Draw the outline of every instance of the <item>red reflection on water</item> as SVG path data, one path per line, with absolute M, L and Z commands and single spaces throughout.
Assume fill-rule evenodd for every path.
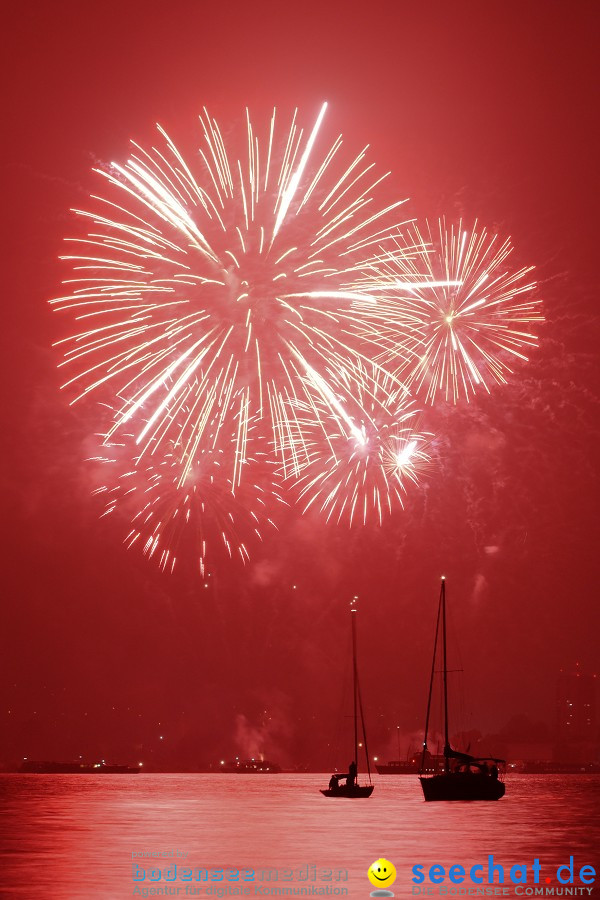
M 368 897 L 371 887 L 365 874 L 370 863 L 383 855 L 395 864 L 398 876 L 392 888 L 396 897 L 410 897 L 412 865 L 463 865 L 486 864 L 489 853 L 507 869 L 517 863 L 529 865 L 538 857 L 542 867 L 542 882 L 573 854 L 576 866 L 594 864 L 600 839 L 600 776 L 513 776 L 508 779 L 507 797 L 497 803 L 424 803 L 417 778 L 403 776 L 378 780 L 370 801 L 329 803 L 318 793 L 328 776 L 302 774 L 269 776 L 185 775 L 91 776 L 0 775 L 2 886 L 9 896 L 52 898 L 116 898 L 133 896 L 132 853 L 179 851 L 189 867 L 236 869 L 346 869 L 349 880 L 336 883 L 347 888 L 349 897 Z M 164 869 L 178 861 L 175 854 L 153 863 Z M 135 859 L 145 868 L 142 854 Z

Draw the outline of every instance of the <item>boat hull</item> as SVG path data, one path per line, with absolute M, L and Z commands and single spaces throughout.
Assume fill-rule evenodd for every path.
M 491 801 L 499 800 L 505 793 L 505 784 L 489 775 L 474 773 L 445 773 L 428 777 L 420 777 L 421 786 L 423 790 L 425 801 Z
M 366 798 L 370 797 L 374 789 L 374 785 L 365 785 L 363 786 L 355 785 L 351 787 L 344 785 L 335 790 L 329 789 L 322 789 L 321 792 L 326 797 L 354 799 L 355 798 Z

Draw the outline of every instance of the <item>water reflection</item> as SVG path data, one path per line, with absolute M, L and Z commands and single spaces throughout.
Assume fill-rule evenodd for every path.
M 82 776 L 0 775 L 0 845 L 2 876 L 0 891 L 3 896 L 54 898 L 116 898 L 132 896 L 132 852 L 179 850 L 193 868 L 300 868 L 308 864 L 349 870 L 348 897 L 368 897 L 370 889 L 365 873 L 371 861 L 383 855 L 395 863 L 399 875 L 393 889 L 396 897 L 411 897 L 410 869 L 414 863 L 469 866 L 487 861 L 488 853 L 507 866 L 517 863 L 530 864 L 535 857 L 554 869 L 574 854 L 576 864 L 594 864 L 600 840 L 600 778 L 596 776 L 513 776 L 508 779 L 507 797 L 497 803 L 460 804 L 424 803 L 416 777 L 379 778 L 371 800 L 328 802 L 318 793 L 327 776 L 303 775 L 266 776 L 190 775 Z

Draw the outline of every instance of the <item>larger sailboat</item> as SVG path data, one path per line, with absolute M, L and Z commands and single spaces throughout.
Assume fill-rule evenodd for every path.
M 362 701 L 358 676 L 357 659 L 356 620 L 357 609 L 356 604 L 358 598 L 354 597 L 351 603 L 351 624 L 352 646 L 353 676 L 353 723 L 354 751 L 353 760 L 349 767 L 348 773 L 342 775 L 338 774 L 332 775 L 327 789 L 321 789 L 321 793 L 327 797 L 358 798 L 366 798 L 371 796 L 375 786 L 371 783 L 371 776 L 367 741 Z M 369 783 L 365 785 L 358 784 L 359 742 L 358 736 L 359 734 L 358 727 L 359 713 L 366 759 L 367 773 Z
M 436 627 L 421 766 L 419 778 L 426 801 L 449 801 L 498 800 L 505 794 L 505 785 L 499 777 L 499 767 L 505 766 L 505 760 L 489 757 L 476 757 L 454 750 L 451 746 L 449 740 L 447 675 L 446 582 L 442 576 Z M 426 775 L 427 744 L 440 624 L 440 619 L 442 626 L 444 729 L 444 770 L 441 774 Z

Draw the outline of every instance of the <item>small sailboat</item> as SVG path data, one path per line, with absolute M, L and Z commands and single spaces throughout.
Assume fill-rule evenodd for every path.
M 475 757 L 455 750 L 450 746 L 448 718 L 446 604 L 445 577 L 442 577 L 435 635 L 422 756 L 419 778 L 426 801 L 452 801 L 499 800 L 505 793 L 505 785 L 499 777 L 499 768 L 505 766 L 505 760 L 489 757 Z M 439 633 L 440 619 L 442 626 L 444 727 L 444 772 L 437 774 L 426 775 L 426 760 L 429 754 L 427 744 Z
M 357 662 L 356 621 L 357 608 L 356 603 L 358 598 L 354 597 L 351 603 L 351 626 L 353 670 L 353 709 L 354 731 L 354 750 L 353 761 L 349 767 L 348 773 L 342 775 L 338 774 L 332 775 L 327 789 L 321 789 L 321 793 L 327 797 L 358 798 L 366 798 L 371 796 L 375 786 L 371 783 L 371 775 L 362 701 L 358 676 Z M 359 713 L 360 717 L 367 768 L 368 784 L 362 786 L 358 782 L 358 752 L 359 748 L 358 731 Z

